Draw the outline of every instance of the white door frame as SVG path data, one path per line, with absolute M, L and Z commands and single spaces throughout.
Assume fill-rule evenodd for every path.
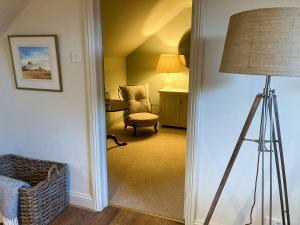
M 92 195 L 94 210 L 99 211 L 103 210 L 108 204 L 108 187 L 107 172 L 106 123 L 104 87 L 103 59 L 102 30 L 100 10 L 100 0 L 83 0 L 84 37 L 85 41 L 85 65 L 87 97 L 90 139 L 90 168 L 92 188 Z
M 87 95 L 89 116 L 90 138 L 90 150 L 91 178 L 93 194 L 94 209 L 99 212 L 108 206 L 107 154 L 106 139 L 106 125 L 105 106 L 104 87 L 103 56 L 101 17 L 101 0 L 83 0 L 83 6 L 85 49 Z M 186 162 L 185 202 L 185 225 L 195 225 L 196 221 L 198 178 L 199 176 L 199 165 L 200 145 L 199 141 L 200 133 L 200 107 L 202 67 L 203 37 L 202 31 L 203 17 L 203 4 L 204 0 L 193 0 L 192 32 L 191 37 L 191 52 L 189 82 L 189 96 L 188 119 Z
M 202 86 L 203 47 L 204 43 L 203 31 L 204 9 L 204 4 L 205 0 L 193 0 L 192 11 L 191 47 L 190 58 L 189 85 L 189 96 L 188 115 L 187 138 L 186 163 L 185 192 L 185 204 L 184 209 L 185 221 L 185 225 L 194 225 L 198 223 L 198 220 L 196 211 L 199 204 L 197 200 L 198 192 L 197 194 L 199 180 L 200 170 L 199 164 L 200 160 L 200 119 L 200 109 Z

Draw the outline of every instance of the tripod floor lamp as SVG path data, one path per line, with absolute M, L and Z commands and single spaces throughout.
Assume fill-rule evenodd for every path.
M 256 96 L 232 155 L 212 203 L 205 221 L 203 225 L 209 225 L 213 214 L 228 178 L 244 141 L 252 141 L 258 143 L 258 153 L 257 170 L 255 186 L 255 197 L 257 192 L 259 174 L 261 173 L 262 191 L 262 196 L 261 200 L 262 208 L 261 217 L 262 215 L 261 225 L 265 224 L 272 225 L 273 207 L 273 179 L 277 179 L 278 185 L 282 222 L 283 225 L 291 225 L 290 219 L 288 193 L 283 150 L 278 110 L 277 99 L 274 90 L 270 88 L 271 76 L 300 76 L 300 8 L 269 8 L 265 9 L 257 9 L 239 13 L 231 16 L 229 25 L 221 64 L 220 68 L 220 72 L 228 73 L 266 76 L 266 80 L 265 87 L 262 92 Z M 258 139 L 249 139 L 245 136 L 260 105 L 261 106 L 260 129 Z M 247 224 L 252 224 L 252 215 L 255 204 L 254 201 L 250 216 L 250 222 Z M 268 187 L 265 186 L 266 176 L 269 181 Z M 270 219 L 266 222 L 265 219 L 266 213 Z M 273 169 L 275 173 L 277 178 L 273 178 Z M 267 202 L 270 207 L 265 207 Z M 269 161 L 268 167 L 266 161 Z

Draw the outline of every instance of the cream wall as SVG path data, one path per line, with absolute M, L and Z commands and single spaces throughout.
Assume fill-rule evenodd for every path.
M 201 135 L 201 157 L 199 161 L 201 171 L 199 187 L 198 210 L 198 224 L 202 224 L 214 195 L 232 152 L 254 98 L 257 93 L 262 91 L 264 84 L 264 78 L 257 76 L 244 76 L 224 75 L 218 72 L 229 19 L 230 15 L 242 11 L 257 8 L 283 6 L 300 6 L 299 1 L 261 0 L 244 0 L 240 1 L 230 0 L 207 0 L 205 5 L 204 28 L 205 39 L 204 46 L 204 61 L 201 112 L 201 127 L 199 127 Z M 300 181 L 298 177 L 300 169 L 300 144 L 299 133 L 300 121 L 299 117 L 300 109 L 300 78 L 283 78 L 277 77 L 272 79 L 272 87 L 277 90 L 284 148 L 286 159 L 286 165 L 292 224 L 300 224 Z M 257 144 L 245 143 L 243 147 L 212 219 L 212 225 L 240 225 L 248 222 L 250 209 L 253 199 L 253 193 L 257 155 Z M 274 210 L 274 217 L 280 218 L 277 182 L 274 176 L 274 196 L 276 203 Z M 257 116 L 250 130 L 248 138 L 258 138 L 258 119 Z M 254 215 L 255 219 L 254 224 L 259 224 L 260 206 L 260 201 L 258 201 Z M 258 198 L 262 195 L 259 187 Z
M 166 74 L 161 74 L 156 71 L 156 66 L 161 53 L 178 53 L 178 46 L 181 39 L 185 32 L 189 30 L 191 26 L 191 7 L 182 11 L 169 22 L 161 29 L 152 36 L 144 43 L 129 55 L 126 57 L 127 67 L 127 78 L 128 84 L 142 84 L 149 83 L 150 87 L 150 99 L 153 104 L 159 104 L 159 95 L 158 90 L 162 88 L 166 85 L 165 80 Z M 173 86 L 177 88 L 188 88 L 188 70 L 183 67 L 183 73 L 170 74 L 173 79 Z
M 112 99 L 119 99 L 118 91 L 118 87 L 121 85 L 126 85 L 127 83 L 126 70 L 126 61 L 125 57 L 104 57 L 104 66 L 105 86 L 105 90 L 109 92 L 111 100 Z M 107 126 L 110 127 L 122 120 L 123 116 L 123 112 L 110 112 L 112 113 L 107 113 Z
M 72 51 L 83 53 L 84 49 L 82 12 L 83 0 L 31 0 L 25 9 L 18 15 L 0 40 L 0 110 L 0 154 L 13 153 L 34 158 L 59 161 L 68 163 L 70 170 L 70 189 L 73 199 L 85 202 L 87 207 L 91 207 L 91 184 L 89 154 L 89 143 L 88 122 L 84 67 L 84 63 L 71 63 L 70 55 Z M 37 91 L 16 90 L 13 80 L 13 74 L 7 38 L 11 34 L 57 34 L 60 56 L 64 92 L 60 93 Z

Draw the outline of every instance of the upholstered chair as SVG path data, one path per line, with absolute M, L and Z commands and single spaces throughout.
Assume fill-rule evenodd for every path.
M 127 126 L 132 126 L 134 129 L 134 135 L 136 137 L 137 127 L 148 127 L 153 126 L 156 134 L 158 131 L 157 129 L 159 118 L 160 109 L 159 106 L 151 104 L 149 97 L 149 84 L 143 85 L 135 85 L 119 86 L 119 92 L 122 96 L 123 100 L 129 103 L 129 109 L 124 112 L 124 118 L 125 130 Z M 152 110 L 154 107 L 158 109 L 156 113 Z

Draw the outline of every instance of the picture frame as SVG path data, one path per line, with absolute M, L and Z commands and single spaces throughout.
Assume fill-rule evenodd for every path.
M 59 58 L 58 43 L 57 35 L 9 35 L 8 38 L 13 68 L 15 84 L 17 89 L 44 91 L 63 92 L 61 71 Z

